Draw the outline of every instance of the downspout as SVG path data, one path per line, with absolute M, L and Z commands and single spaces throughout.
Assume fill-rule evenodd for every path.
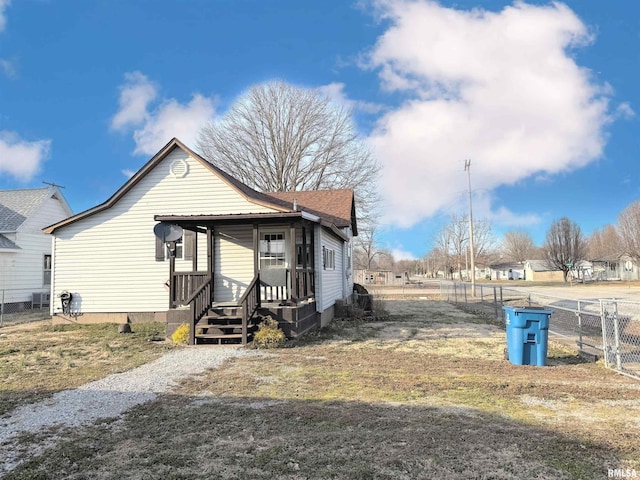
M 49 300 L 50 306 L 50 315 L 53 316 L 54 314 L 54 304 L 55 306 L 54 297 L 55 275 L 56 257 L 55 252 L 56 254 L 56 239 L 55 235 L 52 235 L 51 257 L 52 262 L 51 269 L 51 273 L 50 296 Z

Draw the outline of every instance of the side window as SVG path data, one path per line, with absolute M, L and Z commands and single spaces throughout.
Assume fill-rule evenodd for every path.
M 191 259 L 195 251 L 195 233 L 190 231 L 185 230 L 182 238 L 176 242 L 176 260 L 187 260 Z M 155 255 L 156 261 L 164 261 L 169 259 L 169 251 L 167 245 L 158 238 L 156 236 L 155 241 Z
M 333 250 L 323 246 L 323 268 L 326 270 L 334 270 L 335 268 L 335 250 Z
M 51 285 L 52 258 L 51 254 L 45 254 L 43 258 L 43 286 L 47 286 Z
M 175 256 L 176 260 L 183 260 L 184 256 L 183 239 L 181 238 L 180 240 L 176 241 L 176 247 Z M 169 249 L 167 245 L 165 248 L 165 260 L 169 260 Z

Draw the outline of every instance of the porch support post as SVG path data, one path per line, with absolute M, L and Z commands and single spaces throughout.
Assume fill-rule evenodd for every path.
M 253 245 L 254 263 L 254 276 L 259 273 L 259 237 L 258 224 L 254 222 L 253 227 Z
M 307 252 L 308 252 L 307 245 L 307 235 L 306 222 L 304 222 L 302 226 L 302 265 L 303 271 L 302 283 L 303 289 L 302 296 L 306 298 L 310 296 L 309 289 L 309 278 Z
M 198 269 L 198 260 L 197 262 L 198 254 L 198 244 L 197 237 L 198 239 L 198 234 L 197 230 L 193 232 L 193 242 L 192 249 L 193 247 L 192 256 L 192 271 L 197 273 Z M 185 244 L 182 248 L 186 248 Z
M 169 308 L 175 308 L 176 305 L 174 303 L 177 298 L 176 292 L 175 275 L 175 255 L 171 254 L 169 256 L 169 263 L 170 277 L 169 281 L 170 287 L 169 304 L 170 302 Z M 166 242 L 164 249 L 168 248 Z M 175 245 L 174 250 L 175 252 Z
M 310 224 L 311 241 L 310 246 L 310 255 L 312 273 L 309 275 L 309 279 L 310 285 L 308 294 L 313 294 L 315 297 L 316 284 L 315 280 L 316 270 L 316 263 L 315 240 L 315 228 L 314 224 Z
M 290 289 L 289 298 L 293 299 L 295 295 L 296 303 L 299 297 L 297 275 L 296 276 L 297 262 L 296 235 L 296 231 L 295 224 L 292 222 L 290 225 L 290 230 L 291 266 Z
M 211 274 L 211 290 L 210 288 L 211 295 L 210 302 L 213 302 L 214 296 L 214 253 L 213 232 L 213 228 L 211 225 L 207 225 L 206 235 L 207 237 L 207 271 L 210 276 Z

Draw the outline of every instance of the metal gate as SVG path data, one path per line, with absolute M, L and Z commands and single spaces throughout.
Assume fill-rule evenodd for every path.
M 603 355 L 606 366 L 621 373 L 640 379 L 640 320 L 638 316 L 638 303 L 628 302 L 612 299 L 613 300 L 601 300 L 602 335 L 603 341 Z

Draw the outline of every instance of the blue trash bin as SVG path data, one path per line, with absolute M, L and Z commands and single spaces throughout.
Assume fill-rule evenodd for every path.
M 525 308 L 502 306 L 505 313 L 506 332 L 508 356 L 510 362 L 515 365 L 525 365 L 546 366 L 548 346 L 548 335 L 549 321 L 552 311 L 540 308 Z

